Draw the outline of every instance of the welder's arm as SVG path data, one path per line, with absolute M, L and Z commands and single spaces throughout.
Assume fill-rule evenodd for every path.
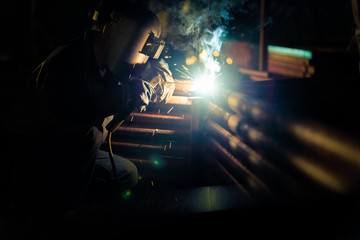
M 128 114 L 137 108 L 137 109 L 141 110 L 148 105 L 154 93 L 154 89 L 148 82 L 138 79 L 132 79 L 125 83 L 119 84 L 109 85 L 96 93 L 83 98 L 87 103 L 86 105 L 91 106 L 91 111 L 100 119 L 111 115 L 118 114 Z
M 125 102 L 126 106 L 138 108 L 141 112 L 149 103 L 153 96 L 155 91 L 151 84 L 147 82 L 140 79 L 133 78 L 128 82 L 124 85 L 124 90 Z
M 130 79 L 132 80 L 123 85 L 123 92 L 124 96 L 123 101 L 124 101 L 122 105 L 118 105 L 118 110 L 111 122 L 106 126 L 107 130 L 111 132 L 115 130 L 121 123 L 133 110 L 137 108 L 140 112 L 144 110 L 149 103 L 154 93 L 154 89 L 149 83 L 139 79 Z
M 158 102 L 167 102 L 172 96 L 175 89 L 174 79 L 173 79 L 171 71 L 169 69 L 168 64 L 164 60 L 153 59 L 148 62 L 147 66 L 144 71 L 141 75 L 141 78 L 149 82 L 153 86 L 155 90 L 155 94 L 152 100 Z

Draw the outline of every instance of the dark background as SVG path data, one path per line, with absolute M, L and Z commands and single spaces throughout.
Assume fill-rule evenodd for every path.
M 1 73 L 8 72 L 12 74 L 18 71 L 28 71 L 36 66 L 55 48 L 62 43 L 77 37 L 81 36 L 83 29 L 87 26 L 88 12 L 96 6 L 97 0 L 79 0 L 75 1 L 65 0 L 55 0 L 51 1 L 41 0 L 26 1 L 22 0 L 2 0 L 0 4 L 0 27 L 1 31 L 0 58 Z M 268 43 L 278 45 L 293 47 L 324 48 L 335 48 L 345 51 L 355 32 L 350 0 L 337 1 L 315 0 L 270 0 L 267 5 L 266 31 Z M 236 9 L 231 13 L 234 19 L 230 21 L 231 27 L 235 27 L 230 33 L 228 37 L 237 40 L 250 41 L 255 43 L 258 41 L 259 17 L 259 0 L 244 1 L 242 11 L 236 13 Z M 159 0 L 163 7 L 172 6 L 174 1 Z M 194 6 L 196 1 L 191 1 Z M 354 50 L 354 45 L 350 50 Z M 175 24 L 170 22 L 167 24 Z

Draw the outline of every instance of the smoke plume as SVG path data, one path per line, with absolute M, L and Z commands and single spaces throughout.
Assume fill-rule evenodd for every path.
M 200 52 L 205 47 L 219 41 L 213 39 L 213 33 L 217 33 L 219 38 L 223 38 L 231 27 L 232 14 L 239 12 L 244 12 L 243 6 L 249 0 L 184 0 L 180 1 L 162 0 L 154 0 L 152 3 L 152 10 L 157 13 L 162 12 L 166 12 L 167 18 L 166 31 L 166 42 L 176 48 L 184 50 L 191 48 Z

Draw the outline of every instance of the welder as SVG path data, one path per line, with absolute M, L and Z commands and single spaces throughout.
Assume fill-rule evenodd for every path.
M 152 101 L 165 102 L 172 96 L 174 89 L 173 79 L 166 63 L 162 60 L 158 59 L 164 44 L 160 37 L 161 30 L 158 18 L 151 11 L 141 8 L 132 1 L 100 1 L 97 8 L 90 13 L 90 26 L 85 32 L 84 37 L 70 42 L 57 48 L 37 67 L 31 76 L 29 86 L 21 112 L 22 122 L 18 128 L 22 138 L 22 150 L 17 153 L 17 160 L 14 170 L 14 186 L 16 199 L 29 204 L 29 208 L 37 207 L 46 212 L 62 213 L 79 206 L 93 188 L 100 185 L 115 191 L 133 187 L 137 184 L 138 174 L 136 166 L 127 159 L 114 155 L 115 173 L 107 152 L 99 149 L 104 142 L 108 133 L 106 126 L 112 121 L 114 114 L 125 116 L 134 110 L 142 111 Z

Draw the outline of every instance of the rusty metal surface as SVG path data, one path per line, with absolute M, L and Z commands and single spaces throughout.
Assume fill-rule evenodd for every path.
M 237 157 L 232 154 L 217 141 L 211 138 L 206 141 L 210 151 L 217 155 L 218 159 L 221 159 L 224 165 L 226 164 L 230 170 L 233 174 L 233 176 L 236 176 L 241 179 L 241 181 L 245 182 L 248 189 L 252 189 L 253 192 L 260 192 L 268 195 L 272 195 L 271 191 L 265 183 L 257 176 L 253 173 L 245 166 L 241 163 Z
M 153 103 L 149 105 L 147 111 L 142 113 L 136 112 L 132 112 L 126 119 L 124 123 L 114 131 L 112 145 L 114 153 L 125 157 L 137 165 L 141 173 L 155 171 L 165 172 L 163 175 L 168 171 L 178 168 L 179 172 L 188 171 L 190 142 L 191 105 L 192 103 L 187 96 L 173 96 L 168 103 Z
M 191 118 L 189 114 L 175 115 L 171 115 L 143 113 L 131 113 L 127 120 L 132 123 L 138 123 L 155 124 L 159 126 L 164 125 L 173 125 L 190 126 L 190 118 Z
M 166 129 L 150 128 L 130 127 L 118 127 L 114 133 L 115 135 L 122 136 L 127 136 L 148 137 L 154 137 L 154 136 L 167 138 L 170 137 L 178 138 L 181 137 L 185 137 L 189 135 L 190 134 L 189 130 L 177 129 Z

